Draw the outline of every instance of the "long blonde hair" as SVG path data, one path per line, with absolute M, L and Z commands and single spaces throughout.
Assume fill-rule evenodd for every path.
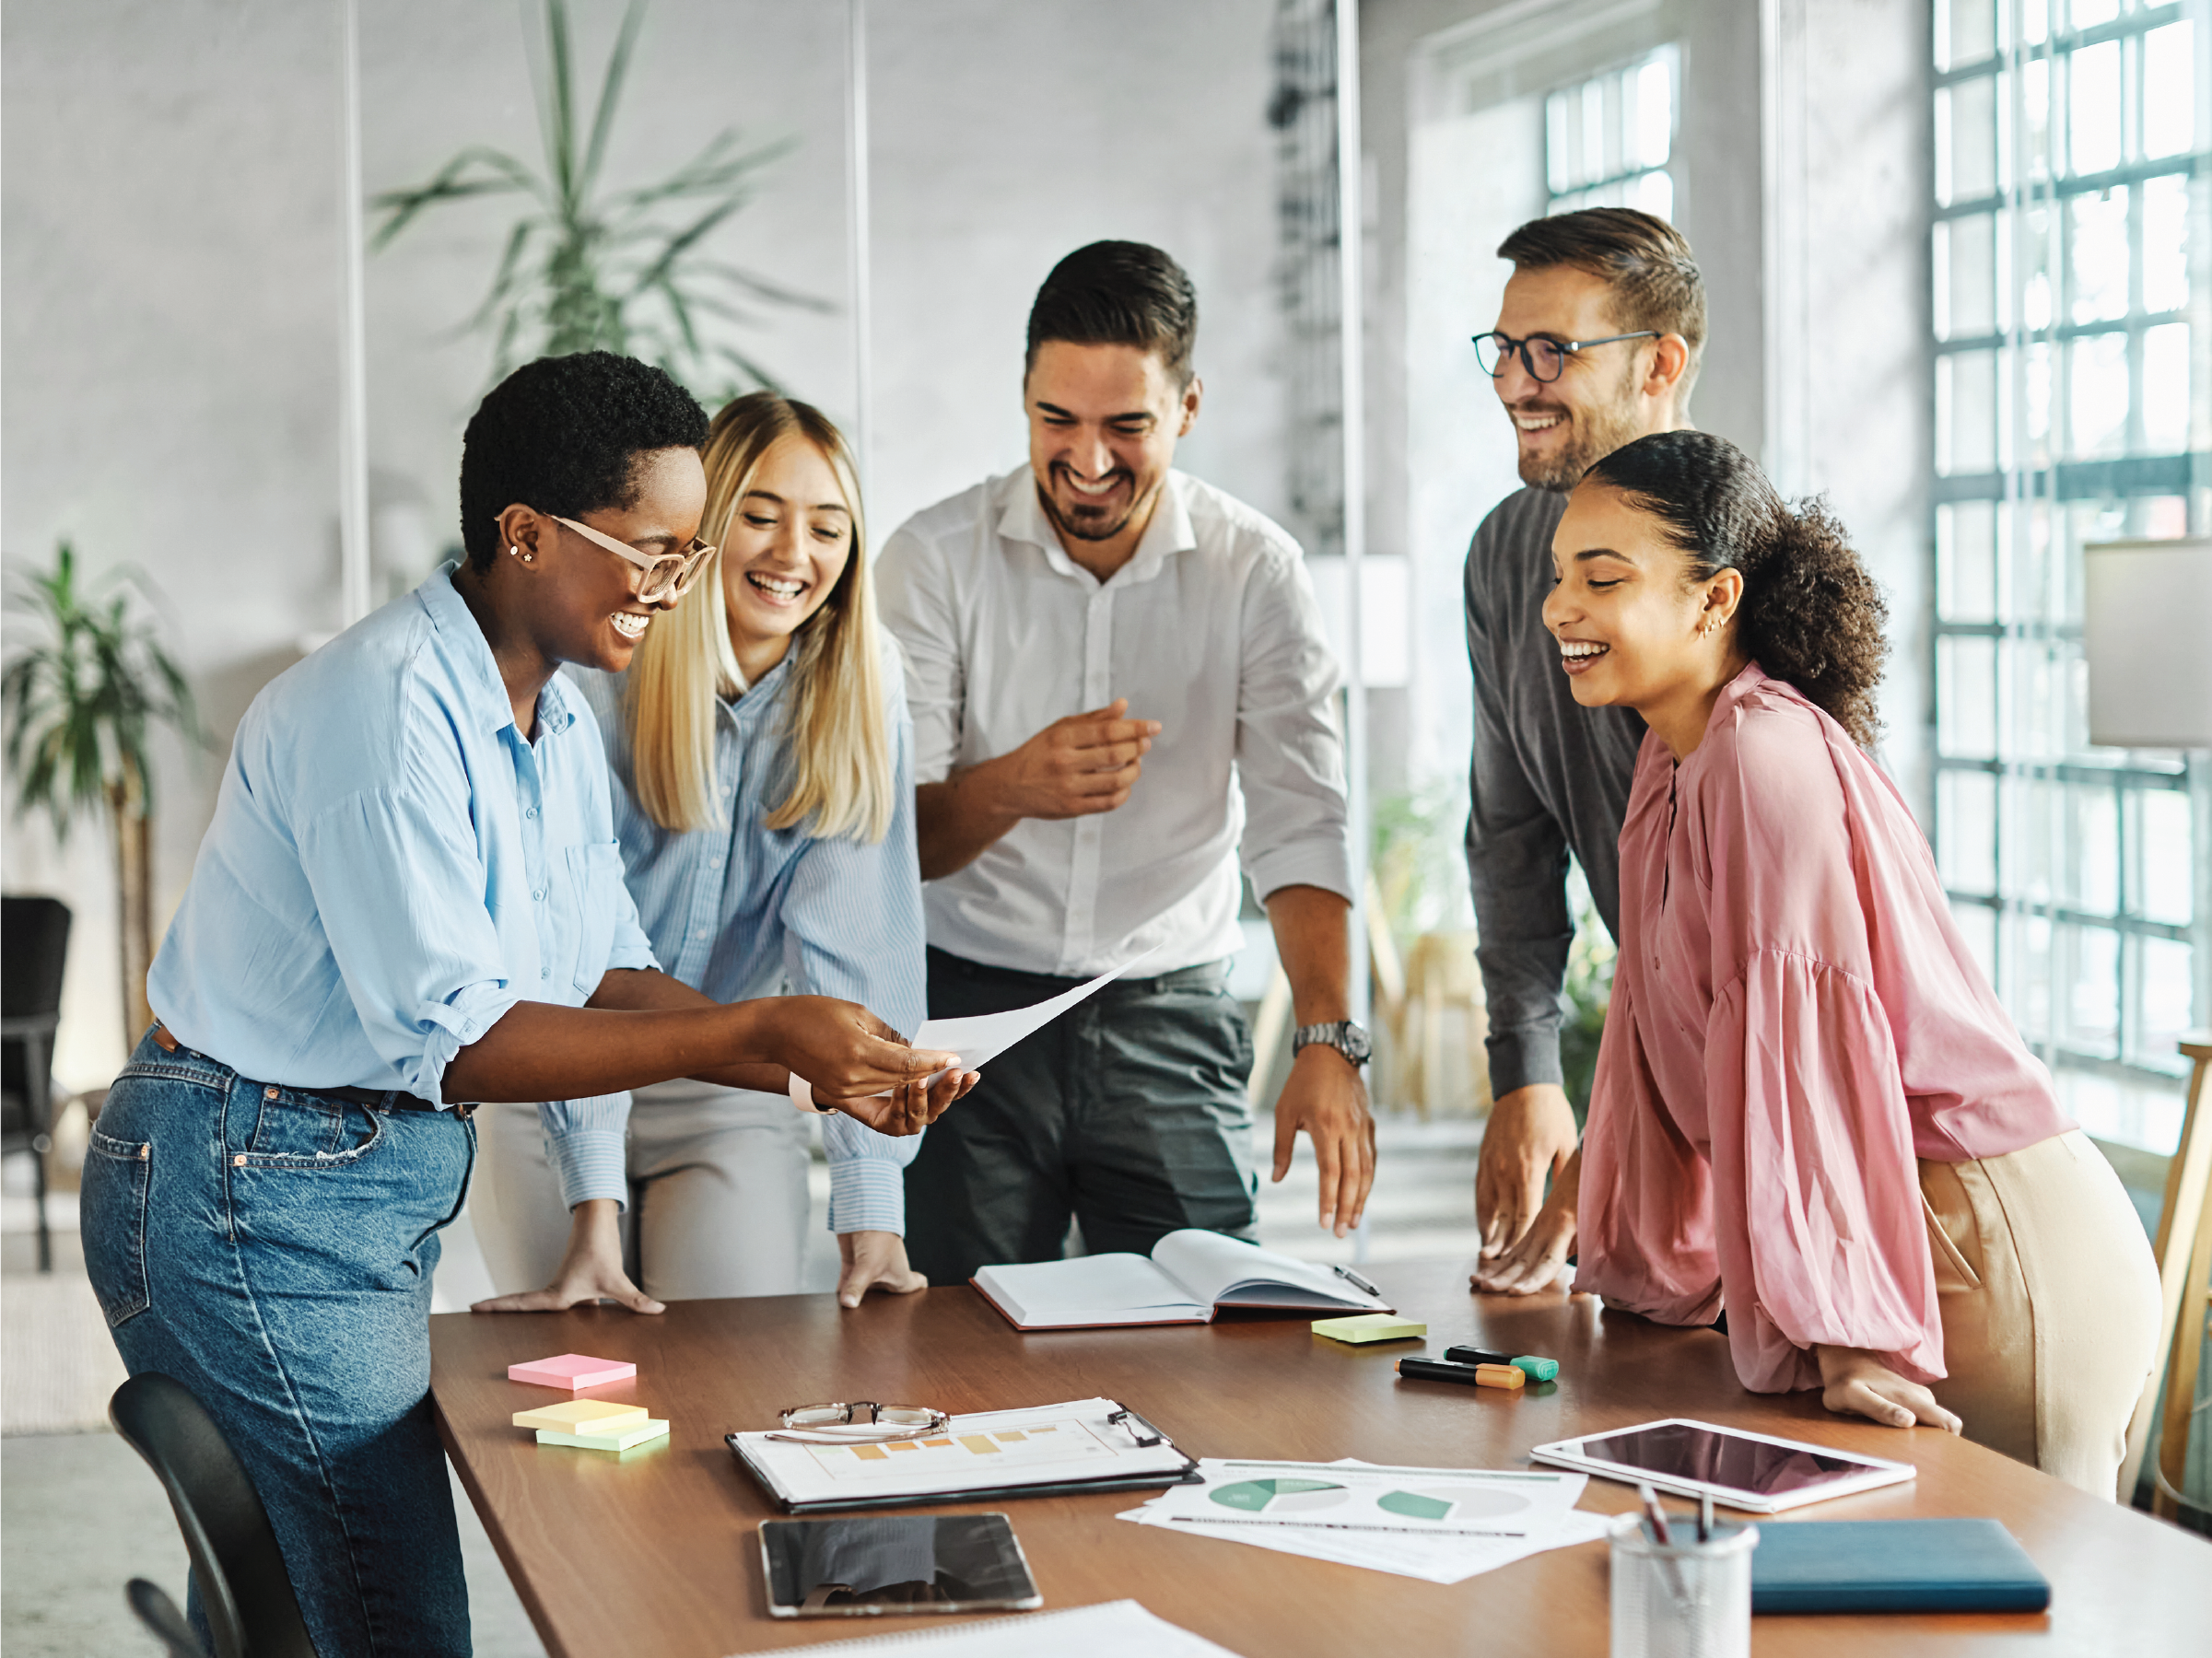
M 708 490 L 699 536 L 718 547 L 724 545 L 762 461 L 773 446 L 789 437 L 809 441 L 832 467 L 850 513 L 852 539 L 845 568 L 823 605 L 796 631 L 787 660 L 790 680 L 782 734 L 790 753 L 791 788 L 763 822 L 771 830 L 806 825 L 812 837 L 881 841 L 894 818 L 894 782 L 860 496 L 850 450 L 836 426 L 808 403 L 763 391 L 737 398 L 715 415 L 702 453 Z M 719 822 L 714 760 L 715 700 L 745 689 L 729 636 L 720 552 L 672 613 L 654 620 L 629 667 L 625 705 L 638 801 L 657 824 L 675 832 L 708 828 Z

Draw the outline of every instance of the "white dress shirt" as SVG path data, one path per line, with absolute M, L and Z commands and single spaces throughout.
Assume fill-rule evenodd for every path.
M 919 512 L 885 542 L 878 569 L 885 620 L 906 650 L 918 785 L 1011 752 L 1053 721 L 1127 697 L 1129 716 L 1163 723 L 1129 800 L 1116 811 L 1063 820 L 1024 819 L 965 868 L 924 887 L 929 942 L 986 965 L 1071 977 L 1092 976 L 1158 945 L 1146 973 L 1165 973 L 1232 956 L 1240 947 L 1238 860 L 1261 899 L 1289 884 L 1311 884 L 1352 897 L 1343 755 L 1335 703 L 1340 682 L 1298 544 L 1278 525 L 1214 487 L 1171 471 L 1135 555 L 1103 584 L 1067 556 L 1025 466 Z

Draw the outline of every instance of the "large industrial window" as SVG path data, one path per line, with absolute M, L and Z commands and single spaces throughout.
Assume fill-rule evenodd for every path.
M 2197 49 L 2183 5 L 2125 0 L 1937 0 L 1935 8 L 1933 309 L 1935 330 L 1937 851 L 1955 910 L 2021 1030 L 2081 1099 L 2120 1102 L 2178 1073 L 2175 1037 L 2206 1016 L 2212 931 L 2194 852 L 2207 791 L 2183 754 L 2091 748 L 2087 740 L 2081 634 L 2082 544 L 2105 539 L 2178 535 L 2207 527 L 2207 327 L 2203 163 L 2207 140 Z M 2121 1116 L 2087 1113 L 2122 1138 L 2160 1136 Z
M 1545 106 L 1548 212 L 1554 214 L 1592 206 L 1631 206 L 1671 220 L 1676 185 L 1670 169 L 1676 130 L 1679 50 L 1668 44 L 1635 63 L 1548 94 Z

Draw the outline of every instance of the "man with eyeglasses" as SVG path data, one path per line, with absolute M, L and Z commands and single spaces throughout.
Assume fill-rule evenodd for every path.
M 1489 1020 L 1488 1054 L 1494 1103 L 1480 1153 L 1475 1197 L 1481 1253 L 1471 1282 L 1478 1290 L 1528 1293 L 1552 1283 L 1573 1246 L 1572 1217 L 1556 1207 L 1536 1227 L 1548 1178 L 1571 1177 L 1579 1126 L 1562 1084 L 1561 992 L 1574 927 L 1566 894 L 1569 853 L 1581 867 L 1603 924 L 1618 937 L 1618 839 L 1644 722 L 1629 708 L 1578 706 L 1539 612 L 1551 584 L 1551 542 L 1573 488 L 1595 462 L 1639 437 L 1689 426 L 1688 404 L 1706 332 L 1703 281 L 1687 241 L 1667 222 L 1633 209 L 1593 208 L 1529 222 L 1510 234 L 1497 252 L 1514 264 L 1494 329 L 1473 342 L 1516 432 L 1523 488 L 1492 509 L 1474 535 L 1465 571 L 1466 625 L 1475 689 L 1468 857 Z

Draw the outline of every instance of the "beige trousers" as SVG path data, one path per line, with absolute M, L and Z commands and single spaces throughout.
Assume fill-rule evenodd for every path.
M 1938 1401 L 1963 1419 L 1963 1435 L 2101 1498 L 2113 1498 L 2128 1423 L 2151 1367 L 2159 1313 L 2159 1285 L 2149 1243 L 2117 1176 L 2086 1135 L 2077 1129 L 2002 1157 L 1949 1163 L 1922 1160 L 1918 1165 L 1941 1309 L 1947 1377 L 1932 1388 Z
M 795 1293 L 803 1290 L 811 1126 L 787 1098 L 681 1080 L 634 1091 L 626 1154 L 631 1202 L 624 1221 L 631 1277 L 647 1293 L 663 1301 Z M 487 1104 L 478 1113 L 478 1160 L 469 1213 L 496 1289 L 500 1294 L 538 1288 L 553 1281 L 570 1230 L 556 1174 L 547 1158 L 534 1104 Z

